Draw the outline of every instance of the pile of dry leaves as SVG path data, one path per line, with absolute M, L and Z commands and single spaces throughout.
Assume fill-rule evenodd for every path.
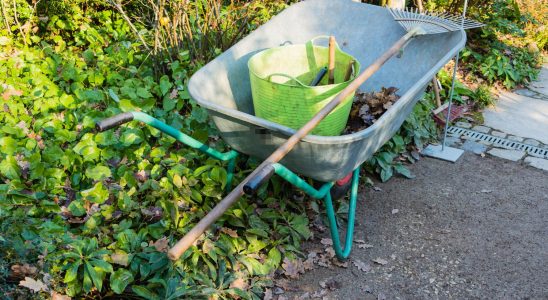
M 355 97 L 344 134 L 354 133 L 362 130 L 370 126 L 380 118 L 400 97 L 396 94 L 397 88 L 393 87 L 386 88 L 382 87 L 380 92 L 362 93 L 358 92 Z

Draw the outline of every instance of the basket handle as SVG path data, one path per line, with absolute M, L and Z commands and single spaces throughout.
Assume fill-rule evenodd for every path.
M 326 35 L 319 35 L 321 36 L 317 36 L 309 40 L 307 43 L 311 43 L 309 44 L 314 45 L 317 40 L 324 39 L 328 41 L 329 41 L 330 36 Z M 339 45 L 336 40 L 335 42 L 336 50 L 341 51 L 343 50 L 339 47 Z
M 288 78 L 298 83 L 298 85 L 302 86 L 303 87 L 309 87 L 306 85 L 298 79 L 292 76 L 286 74 L 280 73 L 274 73 L 269 75 L 265 78 L 269 81 L 271 81 L 271 77 L 275 76 L 279 76 Z

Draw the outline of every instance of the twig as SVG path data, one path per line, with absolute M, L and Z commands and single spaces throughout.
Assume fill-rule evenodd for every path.
M 111 4 L 122 14 L 122 16 L 126 22 L 127 22 L 130 27 L 138 37 L 142 43 L 144 47 L 148 50 L 150 50 L 149 46 L 147 44 L 144 39 L 133 24 L 127 15 L 124 11 L 120 4 L 111 0 Z
M 22 27 L 19 21 L 18 22 L 17 13 L 17 5 L 15 0 L 13 0 L 14 12 L 14 18 L 16 22 L 21 35 L 23 37 L 23 41 L 25 45 L 26 47 L 27 45 L 26 36 L 22 29 Z
M 5 1 L 1 0 L 0 3 L 2 11 L 2 14 L 5 22 L 6 28 L 11 35 L 12 33 L 11 28 L 10 28 L 6 11 L 5 10 L 4 2 Z

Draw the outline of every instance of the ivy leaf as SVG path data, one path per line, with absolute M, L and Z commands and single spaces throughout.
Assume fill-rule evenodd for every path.
M 108 167 L 99 165 L 94 167 L 90 169 L 87 169 L 85 173 L 87 177 L 97 181 L 97 180 L 101 180 L 106 178 L 111 177 L 112 174 L 110 169 Z
M 80 201 L 73 201 L 69 204 L 68 209 L 72 215 L 78 217 L 82 216 L 86 214 L 86 210 L 83 206 L 82 202 Z M 64 281 L 67 282 L 69 281 Z
M 21 171 L 19 167 L 15 158 L 11 155 L 7 155 L 5 159 L 0 162 L 0 173 L 4 175 L 6 177 L 12 180 L 15 180 L 19 178 L 21 174 Z
M 125 146 L 129 146 L 133 144 L 137 144 L 142 142 L 143 141 L 142 132 L 141 130 L 133 128 L 132 128 L 125 130 L 120 139 L 124 145 Z
M 123 293 L 128 284 L 129 284 L 134 281 L 133 275 L 130 271 L 123 269 L 118 269 L 117 271 L 113 273 L 110 277 L 110 284 L 112 289 L 116 294 L 120 294 Z
M 4 153 L 5 154 L 11 155 L 15 153 L 17 146 L 17 141 L 11 137 L 9 136 L 4 137 L 0 138 L 0 152 Z
M 119 103 L 120 101 L 119 97 L 118 96 L 112 89 L 108 89 L 109 96 L 116 102 Z
M 163 75 L 160 79 L 160 84 L 159 84 L 162 95 L 166 95 L 173 85 L 172 84 L 169 80 L 169 78 L 167 75 Z
M 93 186 L 95 187 L 85 190 L 81 191 L 81 195 L 87 200 L 91 202 L 101 204 L 105 202 L 108 198 L 109 197 L 109 193 L 107 189 L 103 186 L 102 182 L 98 182 Z

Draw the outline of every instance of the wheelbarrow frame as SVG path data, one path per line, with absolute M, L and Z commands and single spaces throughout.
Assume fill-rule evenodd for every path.
M 331 190 L 336 182 L 324 183 L 320 188 L 316 189 L 296 174 L 281 164 L 277 163 L 273 165 L 275 174 L 303 191 L 312 198 L 323 200 L 326 209 L 331 235 L 336 256 L 340 259 L 344 259 L 348 257 L 351 251 L 352 247 L 359 179 L 360 167 L 356 168 L 352 173 L 352 177 L 346 234 L 344 246 L 341 245 L 335 211 L 331 194 Z M 101 131 L 107 130 L 133 120 L 137 120 L 157 129 L 189 147 L 196 149 L 214 158 L 227 162 L 227 167 L 226 191 L 231 191 L 236 160 L 239 153 L 233 150 L 225 152 L 220 152 L 197 140 L 185 134 L 173 127 L 145 113 L 139 112 L 126 112 L 106 120 L 98 124 L 97 129 Z
M 251 55 L 263 49 L 286 43 L 303 43 L 316 36 L 328 33 L 335 35 L 342 42 L 344 47 L 364 65 L 369 65 L 386 47 L 402 37 L 405 33 L 384 8 L 358 3 L 348 0 L 313 0 L 293 5 L 259 28 L 194 74 L 188 85 L 188 92 L 197 103 L 206 109 L 219 131 L 221 136 L 234 150 L 223 153 L 217 151 L 153 117 L 140 112 L 125 113 L 122 121 L 114 123 L 110 128 L 134 119 L 156 128 L 183 143 L 227 163 L 227 191 L 231 188 L 237 151 L 259 158 L 267 157 L 293 134 L 295 130 L 254 116 L 252 107 L 248 73 L 246 63 Z M 378 90 L 382 86 L 399 86 L 403 95 L 377 122 L 367 129 L 351 134 L 340 136 L 322 136 L 308 135 L 279 163 L 273 164 L 274 172 L 288 182 L 301 189 L 311 197 L 324 200 L 335 252 L 339 260 L 349 257 L 352 246 L 360 166 L 368 159 L 397 131 L 423 93 L 426 86 L 434 75 L 464 46 L 466 39 L 464 31 L 450 33 L 417 37 L 407 47 L 406 54 L 400 59 L 391 61 L 361 86 L 363 91 Z M 341 245 L 331 194 L 335 181 L 352 172 L 350 203 L 344 246 Z M 318 189 L 311 186 L 294 172 L 326 183 Z M 356 28 L 383 28 L 380 32 L 349 30 L 345 27 Z M 311 22 L 315 26 L 300 26 L 309 30 L 294 30 L 304 22 Z

